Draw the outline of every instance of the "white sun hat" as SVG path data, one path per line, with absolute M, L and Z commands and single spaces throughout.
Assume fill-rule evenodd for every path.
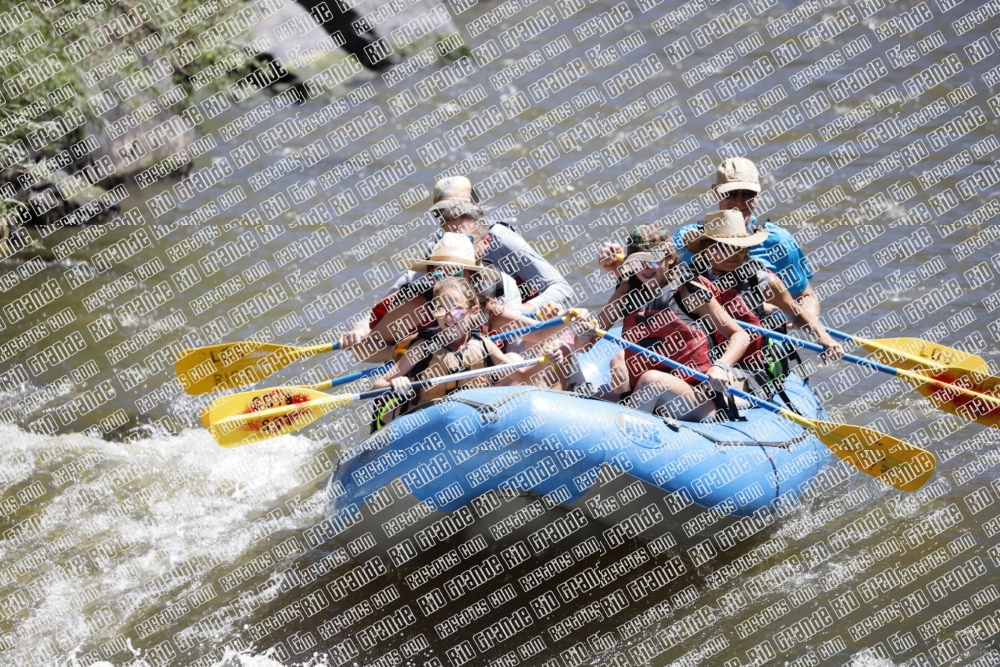
M 429 267 L 441 266 L 462 268 L 478 274 L 484 279 L 495 281 L 501 280 L 500 274 L 492 268 L 483 266 L 477 263 L 475 251 L 472 243 L 468 236 L 456 233 L 446 232 L 434 247 L 429 257 L 411 263 L 410 268 L 416 271 L 427 271 Z

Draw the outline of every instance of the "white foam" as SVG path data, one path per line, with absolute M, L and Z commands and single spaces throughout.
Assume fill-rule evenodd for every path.
M 10 425 L 0 425 L 0 467 L 6 499 L 38 480 L 44 485 L 45 494 L 6 517 L 11 526 L 17 523 L 33 526 L 22 539 L 0 539 L 0 598 L 16 590 L 29 591 L 34 598 L 18 613 L 11 614 L 13 648 L 0 655 L 3 664 L 39 665 L 36 647 L 45 638 L 59 638 L 46 643 L 63 656 L 90 650 L 121 635 L 143 645 L 133 626 L 207 582 L 207 571 L 159 590 L 146 585 L 183 565 L 213 556 L 223 561 L 215 570 L 225 573 L 238 566 L 250 548 L 269 545 L 266 535 L 239 530 L 277 510 L 274 520 L 264 524 L 266 532 L 299 530 L 323 518 L 321 512 L 292 514 L 286 506 L 290 496 L 311 494 L 320 480 L 303 485 L 305 477 L 294 474 L 323 449 L 321 444 L 296 434 L 250 446 L 220 449 L 205 430 L 187 430 L 176 436 L 164 434 L 127 443 L 108 442 L 81 434 L 50 436 L 31 434 Z M 127 650 L 103 657 L 115 664 L 134 659 Z M 214 605 L 210 601 L 194 614 L 195 619 L 206 615 Z M 223 632 L 211 639 L 223 644 L 236 634 Z M 82 467 L 75 475 L 66 473 L 73 464 Z M 263 667 L 278 663 L 257 662 L 243 663 Z M 192 620 L 186 616 L 178 625 L 187 626 Z

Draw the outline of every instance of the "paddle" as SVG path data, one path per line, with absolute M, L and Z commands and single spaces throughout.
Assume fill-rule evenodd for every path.
M 277 372 L 295 361 L 317 354 L 340 349 L 337 342 L 321 344 L 309 347 L 299 347 L 268 343 L 246 341 L 234 343 L 226 343 L 192 349 L 183 350 L 178 356 L 175 363 L 175 371 L 187 393 L 197 395 L 221 389 L 252 384 Z
M 866 427 L 809 419 L 733 387 L 728 387 L 726 392 L 791 421 L 811 432 L 840 458 L 856 468 L 883 481 L 903 491 L 913 491 L 919 489 L 934 471 L 936 463 L 934 456 L 929 452 L 904 441 Z M 600 329 L 596 329 L 597 334 L 650 359 L 674 369 L 702 382 L 708 382 L 710 378 L 706 375 L 629 341 L 611 335 Z
M 872 340 L 854 336 L 828 328 L 828 333 L 837 339 L 854 343 L 872 354 L 882 363 L 895 366 L 901 366 L 906 370 L 927 372 L 935 379 L 952 383 L 966 376 L 975 389 L 982 392 L 996 392 L 1000 386 L 1000 378 L 991 375 L 987 362 L 980 357 L 930 341 L 917 338 L 899 338 Z
M 175 363 L 175 371 L 187 393 L 196 395 L 253 384 L 279 371 L 295 361 L 317 354 L 341 349 L 336 341 L 309 347 L 299 347 L 268 343 L 246 342 L 226 343 L 184 350 L 180 353 Z M 569 321 L 569 316 L 564 316 L 519 329 L 520 335 Z M 493 337 L 494 341 L 508 339 L 514 332 L 499 334 L 502 338 Z
M 298 430 L 312 423 L 334 408 L 348 403 L 374 398 L 396 392 L 390 387 L 353 394 L 328 395 L 308 387 L 278 387 L 258 395 L 256 400 L 250 407 L 246 403 L 225 400 L 234 397 L 223 397 L 217 410 L 213 407 L 212 414 L 220 418 L 211 422 L 208 428 L 219 445 L 225 447 L 234 447 L 257 442 Z M 449 382 L 454 382 L 489 374 L 504 373 L 531 366 L 549 362 L 548 356 L 514 363 L 453 374 L 411 383 L 412 388 L 421 388 Z
M 843 357 L 845 361 L 902 378 L 935 404 L 935 406 L 949 413 L 986 426 L 997 427 L 1000 423 L 1000 401 L 997 397 L 968 388 L 945 382 L 907 370 L 897 368 L 848 354 Z M 824 352 L 825 348 L 818 344 L 742 322 L 738 322 L 743 328 L 763 336 L 781 341 L 816 352 Z
M 226 417 L 245 411 L 253 411 L 261 399 L 277 391 L 276 397 L 280 402 L 284 402 L 284 394 L 291 390 L 320 392 L 352 381 L 384 372 L 393 366 L 395 362 L 388 362 L 377 367 L 363 370 L 317 384 L 300 387 L 283 387 L 236 393 L 218 398 L 201 412 L 200 421 L 206 428 Z M 495 342 L 517 338 L 567 322 L 571 319 L 571 314 L 489 336 Z

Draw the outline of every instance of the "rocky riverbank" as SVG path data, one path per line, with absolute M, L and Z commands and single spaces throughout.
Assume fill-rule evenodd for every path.
M 232 108 L 232 104 L 265 87 L 273 93 L 296 85 L 305 97 L 303 82 L 338 61 L 349 59 L 373 72 L 387 70 L 416 49 L 456 38 L 458 30 L 447 11 L 428 0 L 400 3 L 389 0 L 362 0 L 343 10 L 343 3 L 324 0 L 234 2 L 230 0 L 157 0 L 149 10 L 145 4 L 123 0 L 92 15 L 81 0 L 69 0 L 36 14 L 25 7 L 16 15 L 8 44 L 42 33 L 44 41 L 31 56 L 44 64 L 45 72 L 37 73 L 11 48 L 0 61 L 0 76 L 12 98 L 0 111 L 0 257 L 21 249 L 15 230 L 27 226 L 67 226 L 102 222 L 117 213 L 125 187 L 139 175 L 184 175 L 191 167 L 199 122 Z

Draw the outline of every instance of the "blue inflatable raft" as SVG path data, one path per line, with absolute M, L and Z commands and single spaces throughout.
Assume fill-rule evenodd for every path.
M 710 558 L 716 549 L 726 550 L 764 530 L 784 508 L 792 506 L 809 482 L 836 457 L 815 437 L 797 425 L 757 408 L 740 411 L 745 421 L 714 423 L 676 422 L 603 401 L 528 387 L 494 387 L 457 391 L 441 401 L 398 419 L 357 446 L 339 463 L 329 483 L 328 530 L 341 544 L 375 546 L 398 566 L 460 532 L 475 543 L 524 541 L 537 553 L 575 534 L 581 539 L 597 533 L 610 548 L 634 538 L 699 548 Z M 799 414 L 824 420 L 826 413 L 806 382 L 793 375 L 786 381 L 786 392 Z M 600 382 L 615 349 L 603 341 L 581 360 L 589 380 Z

